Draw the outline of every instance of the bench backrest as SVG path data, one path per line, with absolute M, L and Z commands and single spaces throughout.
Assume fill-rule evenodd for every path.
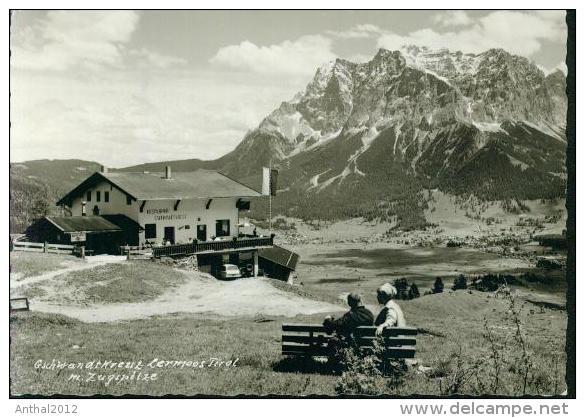
M 326 330 L 322 325 L 306 324 L 282 324 L 282 355 L 291 355 L 328 356 L 329 352 L 327 348 L 327 344 L 332 335 L 327 334 Z M 416 336 L 418 332 L 417 328 L 411 327 L 394 327 L 385 329 L 383 334 L 384 338 L 384 345 L 388 348 L 385 352 L 388 357 L 395 358 L 414 358 L 416 350 Z M 364 348 L 373 347 L 375 336 L 376 326 L 367 326 L 365 327 L 358 327 L 354 333 L 355 340 L 359 346 Z

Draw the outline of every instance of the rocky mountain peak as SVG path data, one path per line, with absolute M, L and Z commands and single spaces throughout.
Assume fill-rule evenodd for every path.
M 528 123 L 562 140 L 562 128 L 566 113 L 566 99 L 564 91 L 564 75 L 559 71 L 547 76 L 530 60 L 512 54 L 498 47 L 476 54 L 412 45 L 407 45 L 398 50 L 379 49 L 369 62 L 359 64 L 338 58 L 319 67 L 305 89 L 266 117 L 255 131 L 246 136 L 243 142 L 263 143 L 262 155 L 271 154 L 282 160 L 315 150 L 339 138 L 359 138 L 360 148 L 354 148 L 341 178 L 345 178 L 349 173 L 363 171 L 357 162 L 361 155 L 365 155 L 382 132 L 392 130 L 396 138 L 392 148 L 393 155 L 402 157 L 411 171 L 417 173 L 427 152 L 437 149 L 437 132 L 487 132 L 476 137 L 477 142 L 468 143 L 466 152 L 444 149 L 443 163 L 455 165 L 486 145 L 488 136 L 501 131 L 505 121 Z M 260 145 L 240 147 L 240 151 L 251 152 Z M 460 125 L 468 128 L 452 128 Z M 452 158 L 459 162 L 449 163 Z

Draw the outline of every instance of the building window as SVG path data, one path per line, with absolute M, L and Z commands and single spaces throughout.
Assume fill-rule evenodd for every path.
M 91 201 L 91 191 L 87 191 L 86 194 L 86 201 L 89 201 L 87 202 Z
M 132 198 L 128 195 L 126 195 L 126 201 L 127 205 L 131 205 L 132 203 Z
M 156 224 L 145 224 L 145 239 L 151 239 L 156 238 Z
M 229 236 L 230 234 L 230 223 L 229 219 L 224 219 L 226 220 L 217 220 L 216 223 L 216 237 Z
M 109 191 L 105 191 L 104 194 L 104 200 L 105 202 L 109 202 Z
M 100 202 L 101 200 L 101 191 L 96 191 L 96 202 Z
M 185 225 L 184 228 L 186 230 L 190 230 L 190 225 Z

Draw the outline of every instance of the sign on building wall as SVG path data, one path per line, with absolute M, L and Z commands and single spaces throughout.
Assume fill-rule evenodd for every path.
M 86 232 L 84 231 L 80 231 L 82 232 L 73 232 L 69 233 L 71 237 L 71 242 L 82 242 L 86 241 Z

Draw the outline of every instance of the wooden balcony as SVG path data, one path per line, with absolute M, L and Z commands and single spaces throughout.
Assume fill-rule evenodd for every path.
M 240 238 L 235 240 L 215 241 L 211 241 L 156 247 L 152 249 L 153 257 L 158 258 L 165 256 L 169 257 L 178 256 L 194 255 L 231 252 L 237 251 L 237 252 L 260 249 L 261 248 L 268 248 L 273 246 L 273 237 L 257 237 L 255 238 Z

